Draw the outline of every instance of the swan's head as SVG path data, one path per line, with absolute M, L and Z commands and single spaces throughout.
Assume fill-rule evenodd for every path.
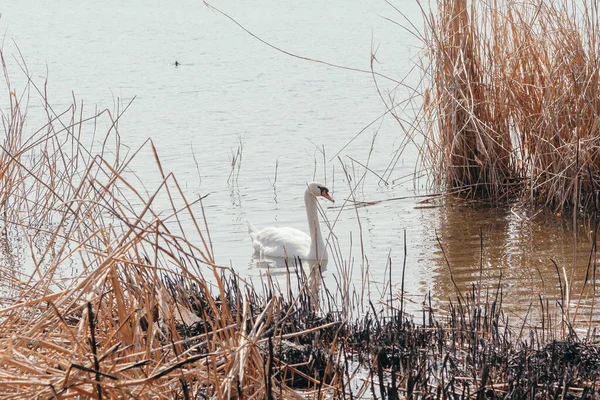
M 308 185 L 308 189 L 314 196 L 318 197 L 320 196 L 325 198 L 331 201 L 331 202 L 335 202 L 335 201 L 331 196 L 329 193 L 329 189 L 327 188 L 322 184 L 318 182 L 313 182 L 309 184 Z

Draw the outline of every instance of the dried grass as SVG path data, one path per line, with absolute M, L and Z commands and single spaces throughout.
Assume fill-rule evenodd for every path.
M 507 197 L 527 199 L 533 203 L 547 205 L 557 212 L 580 207 L 588 212 L 597 208 L 597 194 L 600 177 L 600 20 L 598 1 L 575 2 L 556 0 L 539 2 L 506 0 L 477 2 L 438 0 L 436 14 L 424 12 L 427 26 L 426 42 L 432 86 L 425 99 L 429 125 L 425 128 L 429 158 L 438 184 L 468 197 L 476 197 L 496 201 Z

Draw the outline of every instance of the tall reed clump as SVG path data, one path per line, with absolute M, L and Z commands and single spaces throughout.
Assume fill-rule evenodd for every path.
M 494 1 L 440 0 L 435 13 L 425 14 L 427 28 L 425 38 L 431 84 L 424 106 L 429 116 L 426 131 L 428 153 L 437 183 L 452 191 L 493 201 L 509 197 L 526 199 L 552 207 L 556 211 L 579 208 L 589 211 L 596 207 L 600 178 L 600 19 L 598 1 L 573 2 L 565 0 L 535 2 L 506 0 Z

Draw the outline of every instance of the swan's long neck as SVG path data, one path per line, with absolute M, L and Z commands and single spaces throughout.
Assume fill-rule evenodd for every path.
M 326 258 L 325 246 L 320 229 L 316 197 L 307 189 L 304 196 L 306 210 L 311 240 L 310 258 L 317 259 Z

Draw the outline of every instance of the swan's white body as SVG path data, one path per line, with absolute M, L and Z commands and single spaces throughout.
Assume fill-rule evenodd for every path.
M 323 238 L 320 230 L 316 196 L 322 196 L 332 201 L 334 201 L 328 193 L 328 189 L 316 182 L 311 182 L 305 192 L 304 198 L 309 228 L 310 236 L 299 230 L 293 228 L 287 227 L 278 228 L 274 227 L 268 227 L 261 230 L 260 231 L 248 222 L 248 229 L 253 245 L 255 252 L 262 258 L 267 257 L 274 257 L 281 258 L 285 257 L 292 258 L 299 257 L 304 260 L 326 260 L 328 256 Z

